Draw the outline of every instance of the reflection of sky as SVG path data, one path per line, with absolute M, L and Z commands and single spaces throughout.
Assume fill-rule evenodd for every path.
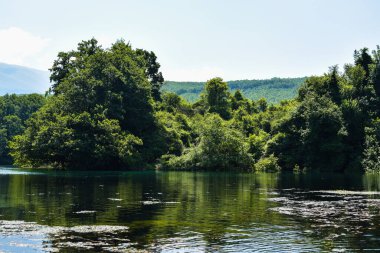
M 44 232 L 44 227 L 33 223 L 27 223 L 20 221 L 0 221 L 0 234 L 1 238 L 0 243 L 0 252 L 23 252 L 27 253 L 32 252 L 50 252 L 49 245 L 43 243 L 48 239 L 47 229 Z
M 17 168 L 1 167 L 0 168 L 0 175 L 39 175 L 43 174 L 43 173 L 32 171 L 16 169 Z
M 95 247 L 99 247 L 104 250 L 108 247 L 115 249 L 117 253 L 118 246 L 128 248 L 129 244 L 128 245 L 129 240 L 126 238 L 121 238 L 126 234 L 120 234 L 120 237 L 116 234 L 127 231 L 127 227 L 117 226 L 77 226 L 68 228 L 60 227 L 52 227 L 40 225 L 32 222 L 14 221 L 0 221 L 0 252 L 22 252 L 26 253 L 33 252 L 58 252 L 60 248 L 67 248 L 84 250 L 88 250 L 91 252 Z M 109 243 L 111 236 L 113 240 L 120 242 L 117 244 L 113 244 Z
M 39 252 L 49 252 L 49 250 L 43 247 L 47 247 L 42 242 L 46 240 L 46 235 L 40 235 L 36 235 L 23 237 L 20 235 L 2 236 L 0 244 L 0 251 L 1 253 L 16 252 L 32 253 Z

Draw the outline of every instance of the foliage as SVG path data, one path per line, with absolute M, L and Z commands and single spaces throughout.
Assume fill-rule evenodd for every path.
M 83 169 L 110 168 L 125 168 L 138 167 L 143 165 L 142 161 L 152 162 L 164 153 L 165 145 L 158 142 L 161 132 L 154 115 L 154 103 L 152 97 L 153 91 L 161 80 L 160 73 L 156 73 L 151 69 L 159 70 L 151 66 L 155 60 L 151 53 L 147 54 L 149 59 L 149 65 L 142 50 L 135 50 L 123 41 L 118 41 L 108 49 L 103 49 L 97 45 L 96 39 L 80 42 L 76 51 L 60 52 L 51 70 L 52 90 L 53 94 L 48 103 L 28 122 L 27 127 L 23 135 L 17 137 L 11 145 L 13 150 L 11 154 L 19 165 L 34 166 L 74 167 Z M 146 152 L 148 144 L 155 143 L 155 149 Z
M 109 168 L 121 166 L 125 164 L 132 165 L 137 158 L 135 147 L 142 144 L 142 141 L 134 135 L 122 132 L 117 120 L 112 119 L 108 119 L 102 114 L 91 115 L 87 112 L 75 113 L 64 115 L 59 110 L 61 100 L 55 101 L 51 98 L 46 105 L 29 120 L 28 126 L 23 135 L 16 136 L 14 140 L 9 144 L 12 150 L 11 154 L 15 160 L 15 164 L 22 166 L 30 166 L 34 167 L 46 165 L 62 168 Z
M 202 98 L 207 106 L 207 111 L 210 113 L 216 113 L 220 115 L 224 119 L 230 118 L 231 112 L 230 103 L 229 99 L 230 95 L 228 91 L 228 87 L 227 83 L 220 78 L 213 78 L 206 82 L 204 93 Z
M 47 166 L 62 168 L 97 169 L 129 169 L 154 167 L 166 169 L 231 170 L 260 171 L 297 170 L 304 169 L 333 171 L 356 170 L 379 170 L 380 116 L 380 48 L 371 53 L 365 48 L 354 52 L 354 64 L 345 65 L 342 72 L 334 65 L 325 75 L 306 78 L 224 82 L 222 78 L 212 78 L 205 84 L 166 83 L 162 88 L 163 79 L 157 59 L 153 52 L 133 48 L 123 41 L 118 41 L 105 50 L 93 39 L 79 43 L 76 50 L 60 53 L 51 70 L 52 92 L 44 106 L 42 97 L 32 96 L 20 102 L 0 100 L 1 105 L 0 151 L 3 157 L 10 153 L 17 165 L 34 167 Z M 299 92 L 295 99 L 272 104 L 285 96 L 280 96 L 275 100 L 258 97 L 254 100 L 247 98 L 247 90 L 258 91 L 263 87 L 286 89 Z M 188 92 L 196 94 L 197 101 L 191 104 L 179 95 Z M 12 109 L 12 103 L 20 103 L 19 109 Z
M 170 157 L 166 165 L 171 168 L 196 168 L 216 170 L 231 170 L 242 169 L 249 170 L 252 164 L 252 160 L 249 151 L 249 146 L 241 132 L 231 127 L 226 123 L 216 114 L 207 114 L 196 127 L 198 135 L 195 146 L 193 146 L 187 149 L 181 157 Z
M 272 155 L 269 155 L 271 156 L 261 158 L 256 164 L 255 162 L 254 169 L 255 171 L 266 172 L 277 172 L 281 170 L 281 168 L 278 164 L 278 158 Z
M 283 122 L 273 140 L 268 143 L 268 150 L 274 153 L 279 159 L 279 164 L 287 170 L 297 166 L 330 171 L 359 170 L 363 168 L 376 167 L 376 147 L 378 138 L 371 129 L 373 120 L 379 115 L 379 98 L 376 94 L 376 88 L 379 84 L 376 78 L 376 51 L 372 56 L 368 54 L 368 49 L 365 48 L 354 53 L 354 65 L 346 64 L 343 73 L 339 73 L 336 66 L 332 67 L 328 73 L 320 77 L 312 77 L 306 80 L 304 85 L 300 88 L 298 97 L 299 105 L 289 120 Z
M 255 134 L 250 135 L 249 138 L 249 142 L 250 148 L 249 150 L 256 160 L 263 156 L 265 152 L 266 148 L 266 144 L 270 136 L 268 133 L 262 130 L 259 130 L 259 132 L 257 135 Z
M 380 141 L 379 143 L 380 135 L 380 119 L 377 119 L 372 122 L 371 126 L 365 128 L 365 139 L 362 164 L 364 170 L 371 172 L 372 171 L 380 172 Z
M 37 94 L 23 95 L 16 95 L 7 95 L 0 97 L 0 164 L 7 164 L 12 163 L 12 159 L 9 155 L 9 151 L 8 143 L 13 137 L 22 133 L 25 127 L 26 121 L 28 118 L 44 104 L 45 100 L 43 96 Z

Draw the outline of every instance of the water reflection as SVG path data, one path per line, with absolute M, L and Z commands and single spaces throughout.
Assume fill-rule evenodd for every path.
M 256 250 L 285 252 L 304 251 L 313 252 L 352 249 L 375 249 L 380 239 L 380 225 L 379 220 L 380 194 L 363 194 L 357 191 L 380 191 L 379 175 L 341 174 L 293 174 L 289 173 L 273 174 L 202 173 L 182 172 L 42 172 L 36 174 L 4 169 L 0 173 L 0 231 L 0 250 L 11 250 L 15 247 L 21 247 L 32 231 L 34 247 L 30 247 L 30 252 L 41 252 L 54 250 L 62 252 L 71 252 L 80 249 L 84 252 L 122 252 L 127 250 L 170 251 L 229 251 L 240 252 Z

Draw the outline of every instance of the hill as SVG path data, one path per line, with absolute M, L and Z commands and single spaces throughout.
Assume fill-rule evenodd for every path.
M 49 72 L 21 66 L 2 63 L 0 63 L 0 95 L 3 95 L 7 93 L 25 94 L 32 93 L 44 93 L 48 89 L 50 85 L 49 78 Z
M 251 99 L 256 100 L 262 98 L 266 98 L 271 103 L 276 103 L 281 101 L 281 100 L 294 98 L 296 96 L 299 86 L 305 81 L 306 77 L 299 78 L 275 78 L 260 80 L 244 80 L 228 81 L 228 84 L 232 92 L 240 89 L 245 96 Z M 184 82 L 166 81 L 163 86 L 162 90 L 173 92 L 181 96 L 190 102 L 195 102 L 199 97 L 203 89 L 205 82 Z

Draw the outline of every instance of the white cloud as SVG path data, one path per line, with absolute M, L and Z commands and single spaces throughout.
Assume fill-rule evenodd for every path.
M 49 39 L 34 35 L 31 33 L 19 28 L 15 27 L 11 27 L 6 29 L 0 30 L 0 62 L 5 62 L 5 63 L 21 65 L 37 68 L 44 68 L 46 67 L 41 61 L 40 57 L 44 57 L 44 51 L 47 47 L 49 43 Z

